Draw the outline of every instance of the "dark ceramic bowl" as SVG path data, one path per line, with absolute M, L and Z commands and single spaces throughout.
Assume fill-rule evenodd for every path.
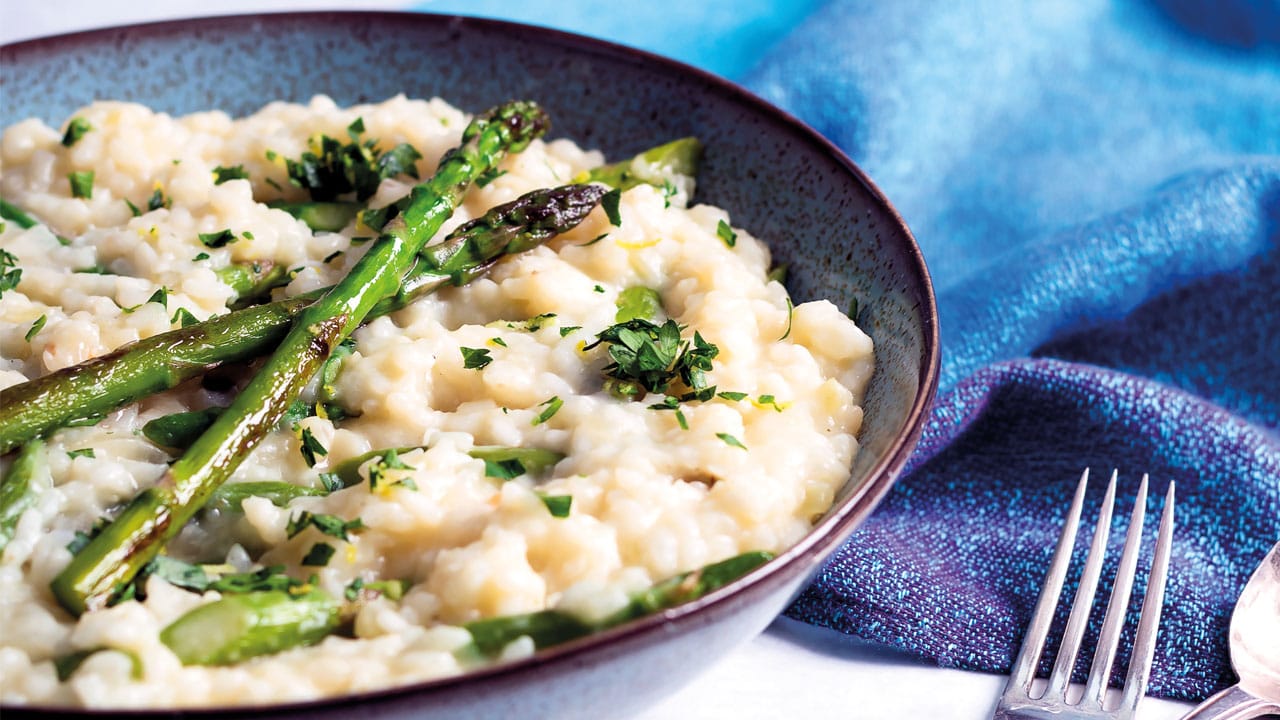
M 694 678 L 699 669 L 762 631 L 888 491 L 917 440 L 937 382 L 938 332 L 932 287 L 919 249 L 905 224 L 875 185 L 834 146 L 798 121 L 721 78 L 644 52 L 550 30 L 480 19 L 415 14 L 321 13 L 230 17 L 152 24 L 82 33 L 9 45 L 0 49 L 0 126 L 34 115 L 57 127 L 78 107 L 96 99 L 130 99 L 173 114 L 215 108 L 246 115 L 271 99 L 304 101 L 321 92 L 343 105 L 384 99 L 398 93 L 422 97 L 439 96 L 472 113 L 511 98 L 535 99 L 550 111 L 556 135 L 620 158 L 676 137 L 697 135 L 708 147 L 695 200 L 727 208 L 739 224 L 770 244 L 776 261 L 789 264 L 789 288 L 799 302 L 824 297 L 845 308 L 856 298 L 859 323 L 875 340 L 877 368 L 867 394 L 860 452 L 836 503 L 799 544 L 741 580 L 692 603 L 507 664 L 455 678 L 313 703 L 194 712 L 200 716 L 347 718 L 618 717 L 632 713 Z

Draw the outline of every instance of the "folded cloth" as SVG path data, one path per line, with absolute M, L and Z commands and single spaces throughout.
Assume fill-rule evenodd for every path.
M 943 391 L 904 479 L 788 611 L 795 618 L 894 645 L 945 666 L 1007 672 L 1016 653 L 1076 480 L 1085 466 L 1094 469 L 1093 508 L 1112 467 L 1120 472 L 1117 529 L 1124 525 L 1141 474 L 1150 473 L 1155 496 L 1176 480 L 1178 525 L 1150 692 L 1166 697 L 1198 699 L 1232 682 L 1226 632 L 1234 602 L 1253 568 L 1280 535 L 1280 164 L 1280 5 L 1273 2 L 1031 3 L 997 0 L 956 4 L 928 0 L 898 3 L 843 2 L 826 5 L 765 57 L 745 82 L 840 144 L 878 182 L 916 232 L 937 285 L 943 344 Z M 1140 567 L 1149 567 L 1154 529 L 1149 527 Z
M 505 16 L 601 36 L 676 57 L 728 76 L 797 115 L 848 152 L 882 188 L 914 230 L 938 288 L 943 346 L 942 390 L 919 449 L 896 488 L 788 611 L 795 618 L 894 645 L 944 666 L 1008 672 L 1077 478 L 1086 466 L 1094 470 L 1093 509 L 1112 467 L 1120 471 L 1118 526 L 1124 525 L 1141 473 L 1151 473 L 1153 495 L 1178 482 L 1178 527 L 1150 691 L 1168 697 L 1198 699 L 1232 681 L 1226 650 L 1229 613 L 1252 568 L 1280 536 L 1280 52 L 1280 4 L 1273 0 L 1077 0 L 1055 3 L 991 0 L 957 3 L 944 0 L 700 3 L 657 1 L 602 11 L 589 0 L 512 4 L 494 0 L 433 0 L 422 9 Z M 1140 567 L 1149 567 L 1153 530 L 1149 528 Z

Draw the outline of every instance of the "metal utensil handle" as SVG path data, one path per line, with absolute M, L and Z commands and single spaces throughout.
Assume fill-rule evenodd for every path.
M 1210 697 L 1186 715 L 1180 720 L 1245 720 L 1271 715 L 1280 714 L 1280 705 L 1265 699 L 1255 697 L 1244 690 L 1238 685 L 1234 685 Z

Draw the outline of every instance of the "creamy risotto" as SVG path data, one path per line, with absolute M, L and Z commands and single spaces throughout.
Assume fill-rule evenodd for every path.
M 8 490 L 0 591 L 0 701 L 112 707 L 225 705 L 307 699 L 445 676 L 533 653 L 536 640 L 519 634 L 479 649 L 473 635 L 479 621 L 553 609 L 595 628 L 653 585 L 743 553 L 780 551 L 801 538 L 847 478 L 861 421 L 860 396 L 872 371 L 872 343 L 840 309 L 823 300 L 793 306 L 783 285 L 770 277 L 769 249 L 723 209 L 690 203 L 693 182 L 683 177 L 636 185 L 607 199 L 577 226 L 540 247 L 501 260 L 485 274 L 365 322 L 271 433 L 133 586 L 78 617 L 64 609 L 49 587 L 97 528 L 163 475 L 182 447 L 153 420 L 226 405 L 255 365 L 235 362 L 91 421 L 48 433 L 31 468 L 12 451 L 0 463 L 8 486 L 21 473 L 22 493 Z M 0 196 L 35 222 L 6 221 L 0 237 L 0 393 L 8 405 L 21 384 L 146 338 L 206 320 L 250 301 L 227 269 L 280 270 L 261 303 L 334 285 L 370 246 L 370 216 L 339 217 L 335 229 L 319 230 L 268 201 L 310 201 L 289 165 L 318 149 L 321 135 L 404 163 L 384 162 L 367 199 L 349 191 L 333 199 L 382 209 L 402 197 L 458 142 L 470 116 L 440 100 L 396 99 L 345 109 L 320 96 L 306 105 L 274 103 L 241 120 L 214 110 L 176 118 L 133 104 L 101 102 L 83 108 L 58 129 L 30 119 L 5 129 L 0 150 Z M 297 599 L 322 597 L 340 618 L 336 626 L 279 647 L 194 661 L 175 628 L 196 609 L 231 598 L 250 586 Z M 607 159 L 567 140 L 536 140 L 474 186 L 440 235 L 528 191 L 579 181 Z M 677 378 L 666 392 L 622 392 L 607 331 L 635 317 L 679 331 L 684 353 L 703 354 L 708 391 L 696 398 Z

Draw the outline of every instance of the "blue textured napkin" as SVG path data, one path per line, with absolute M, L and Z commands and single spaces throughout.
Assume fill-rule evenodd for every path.
M 495 15 L 592 34 L 664 53 L 731 77 L 800 117 L 842 147 L 876 180 L 917 234 L 938 290 L 944 354 L 942 390 L 920 447 L 900 484 L 788 611 L 798 619 L 897 646 L 940 665 L 1007 673 L 1077 479 L 1086 465 L 1095 473 L 1086 513 L 1095 513 L 1107 474 L 1120 469 L 1115 545 L 1119 544 L 1141 473 L 1152 475 L 1151 520 L 1140 568 L 1149 566 L 1156 514 L 1169 481 L 1176 481 L 1178 525 L 1151 692 L 1173 698 L 1200 698 L 1233 681 L 1226 655 L 1228 616 L 1250 572 L 1280 535 L 1280 21 L 1276 0 L 1200 0 L 1028 2 L 1014 0 L 716 4 L 652 2 L 621 11 L 590 2 L 528 2 L 518 9 L 490 0 L 427 3 L 421 9 Z

